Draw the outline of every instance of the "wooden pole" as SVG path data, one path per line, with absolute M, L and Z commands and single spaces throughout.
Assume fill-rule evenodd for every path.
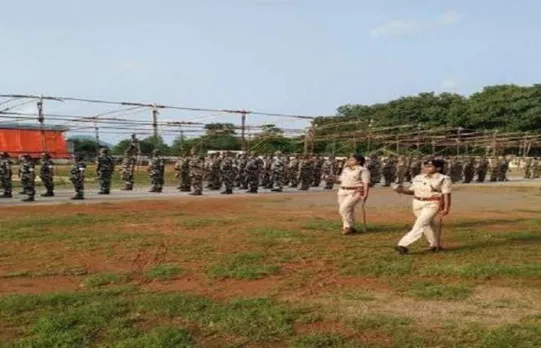
M 43 102 L 43 98 L 41 95 L 40 98 L 37 103 L 38 115 L 38 120 L 40 124 L 40 128 L 41 142 L 42 152 L 47 152 L 46 140 L 44 126 Z
M 246 141 L 245 137 L 246 119 L 246 112 L 242 112 L 241 117 L 241 149 L 242 151 L 246 151 Z

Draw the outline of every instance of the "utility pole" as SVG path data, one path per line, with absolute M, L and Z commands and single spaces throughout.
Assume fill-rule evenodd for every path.
M 241 149 L 242 151 L 246 151 L 246 141 L 245 137 L 246 119 L 246 111 L 242 111 L 241 114 Z
M 463 129 L 462 127 L 458 127 L 457 130 L 457 136 L 456 145 L 457 143 L 456 151 L 457 157 L 460 153 L 460 148 L 461 136 L 461 132 Z
M 370 119 L 368 126 L 368 144 L 367 149 L 368 147 L 368 152 L 372 151 L 371 150 L 371 141 L 372 133 L 371 131 L 373 123 L 373 119 Z
M 495 130 L 493 134 L 493 135 L 492 147 L 493 153 L 494 158 L 497 154 L 497 134 L 498 130 Z
M 43 102 L 43 96 L 40 96 L 39 100 L 37 101 L 38 117 L 38 121 L 40 124 L 41 143 L 42 147 L 42 152 L 47 152 L 46 140 L 45 136 L 44 125 Z
M 420 150 L 420 132 L 422 127 L 423 126 L 419 123 L 417 127 L 417 139 L 416 148 L 419 153 Z
M 94 124 L 95 134 L 95 138 L 97 149 L 97 153 L 99 156 L 100 146 L 99 129 L 97 119 L 97 117 L 94 117 Z
M 396 146 L 396 152 L 398 155 L 400 146 L 399 143 L 399 139 L 398 135 L 395 136 Z
M 314 154 L 315 136 L 315 133 L 313 125 L 310 128 L 310 152 L 313 156 Z
M 154 141 L 155 139 L 156 145 L 158 145 L 159 134 L 158 133 L 158 117 L 159 113 L 156 107 L 154 107 L 152 111 L 153 123 L 152 122 Z
M 309 133 L 308 128 L 305 132 L 304 143 L 304 152 L 303 150 L 305 157 L 308 153 L 308 139 Z
M 434 138 L 433 138 L 431 142 L 432 148 L 432 154 L 435 155 L 436 153 L 436 142 Z
M 184 134 L 181 124 L 179 127 L 180 136 L 179 138 L 180 152 L 182 153 L 184 149 Z

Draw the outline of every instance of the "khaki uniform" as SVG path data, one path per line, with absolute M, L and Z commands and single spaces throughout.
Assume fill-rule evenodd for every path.
M 339 212 L 341 216 L 343 224 L 343 228 L 353 228 L 354 226 L 355 207 L 361 201 L 361 194 L 353 188 L 358 187 L 363 187 L 364 183 L 369 184 L 371 175 L 367 168 L 360 166 L 356 166 L 352 168 L 346 167 L 345 166 L 339 178 L 340 184 L 340 188 L 338 191 L 338 196 Z
M 451 193 L 451 189 L 452 183 L 450 177 L 442 174 L 437 173 L 429 177 L 423 174 L 416 176 L 413 180 L 410 189 L 414 191 L 413 208 L 413 213 L 417 218 L 411 230 L 399 241 L 398 246 L 407 247 L 419 239 L 424 234 L 431 247 L 440 247 L 437 244 L 439 240 L 439 221 L 435 219 L 441 208 L 441 201 L 443 195 Z M 414 198 L 427 198 L 436 197 L 441 198 L 438 200 L 431 200 L 425 201 Z

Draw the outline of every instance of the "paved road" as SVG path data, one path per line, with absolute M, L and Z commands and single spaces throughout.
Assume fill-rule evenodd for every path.
M 60 189 L 55 192 L 57 196 L 49 198 L 44 198 L 37 195 L 36 201 L 31 203 L 21 202 L 22 196 L 15 195 L 13 199 L 0 199 L 0 208 L 3 207 L 27 205 L 44 205 L 73 203 L 74 204 L 86 204 L 116 201 L 147 200 L 183 198 L 204 199 L 204 197 L 217 197 L 228 198 L 240 196 L 253 196 L 255 195 L 245 193 L 245 190 L 235 190 L 233 195 L 221 195 L 219 191 L 204 191 L 204 196 L 193 197 L 184 192 L 180 192 L 173 187 L 166 187 L 163 193 L 148 193 L 148 187 L 142 188 L 142 187 L 130 192 L 117 190 L 113 190 L 111 194 L 106 196 L 97 194 L 98 189 L 87 189 L 84 201 L 76 201 L 70 200 L 74 193 L 73 190 L 65 189 Z M 517 186 L 531 187 L 537 191 L 541 186 L 541 179 L 527 180 L 516 178 L 512 178 L 507 182 L 500 182 L 474 183 L 467 185 L 458 184 L 455 186 L 488 187 Z M 300 191 L 296 189 L 285 188 L 284 193 L 308 194 L 326 191 L 320 188 L 312 188 L 308 191 Z M 279 195 L 283 193 L 270 192 L 269 190 L 260 190 L 258 195 Z M 374 190 L 390 189 L 377 186 Z
M 74 190 L 60 189 L 55 191 L 55 197 L 50 197 L 44 198 L 36 195 L 36 202 L 21 202 L 22 196 L 14 195 L 13 199 L 0 199 L 0 207 L 28 205 L 44 205 L 73 203 L 74 204 L 83 204 L 98 203 L 116 201 L 147 200 L 184 198 L 203 199 L 206 197 L 213 197 L 230 198 L 233 196 L 255 196 L 257 195 L 244 193 L 247 190 L 235 190 L 233 195 L 223 195 L 218 191 L 204 191 L 202 196 L 198 196 L 194 197 L 185 192 L 180 192 L 173 187 L 166 187 L 162 193 L 149 193 L 147 188 L 137 188 L 132 191 L 113 190 L 110 195 L 97 195 L 98 189 L 85 190 L 85 200 L 82 201 L 69 199 L 74 195 Z M 317 192 L 324 192 L 323 188 L 312 188 L 307 192 L 289 188 L 284 188 L 285 193 L 290 193 L 307 194 Z M 258 195 L 279 195 L 284 193 L 272 192 L 269 190 L 259 190 Z

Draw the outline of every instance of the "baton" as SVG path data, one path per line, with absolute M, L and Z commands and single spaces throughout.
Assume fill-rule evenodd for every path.
M 366 217 L 365 201 L 363 199 L 362 206 L 362 212 L 363 228 L 363 232 L 365 233 L 367 232 Z
M 437 243 L 437 247 L 441 249 L 442 230 L 443 224 L 443 216 L 440 215 L 439 219 L 438 234 Z

